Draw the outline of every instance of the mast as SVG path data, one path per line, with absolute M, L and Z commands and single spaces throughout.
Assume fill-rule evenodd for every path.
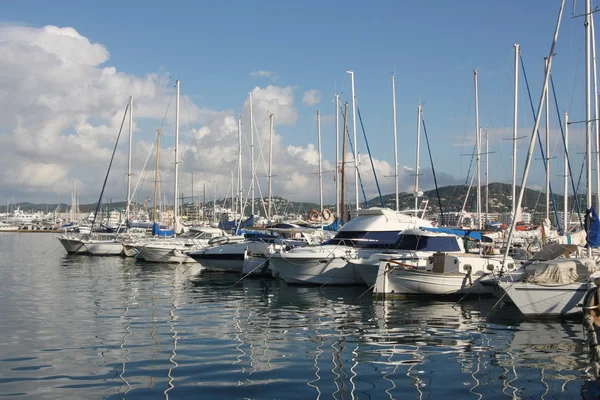
M 157 135 L 156 156 L 155 175 L 153 203 L 153 221 L 156 222 L 157 220 L 157 198 L 158 194 L 159 172 L 159 165 L 160 145 L 160 141 L 161 131 L 160 127 L 157 131 Z
M 594 105 L 595 109 L 594 116 L 595 121 L 594 121 L 596 145 L 596 157 L 595 155 L 596 163 L 596 203 L 597 209 L 600 209 L 600 127 L 598 119 L 599 117 L 598 90 L 597 73 L 596 44 L 594 22 L 594 18 L 593 14 L 590 18 L 591 24 L 592 46 L 593 71 L 594 97 Z
M 321 228 L 323 225 L 323 201 L 322 172 L 321 139 L 320 115 L 320 110 L 317 110 L 317 123 L 318 143 L 319 165 L 319 188 L 320 202 Z
M 353 133 L 354 153 L 355 175 L 355 191 L 356 211 L 358 211 L 360 207 L 359 200 L 359 190 L 358 167 L 359 169 L 358 154 L 357 132 L 356 125 L 356 101 L 354 79 L 354 72 L 350 70 L 346 72 L 351 75 L 351 86 L 353 121 Z
M 397 123 L 396 102 L 395 81 L 395 77 L 396 76 L 392 75 L 392 92 L 393 114 L 393 123 L 394 145 L 394 155 L 395 167 L 394 171 L 395 191 L 396 211 L 399 211 L 399 198 L 398 165 L 398 159 L 397 136 Z
M 565 143 L 564 166 L 564 193 L 563 216 L 563 231 L 565 235 L 568 230 L 569 221 L 568 214 L 568 197 L 569 193 L 568 186 L 568 119 L 569 115 L 565 111 L 564 116 L 565 130 L 564 128 L 565 136 Z
M 485 190 L 485 219 L 486 225 L 489 221 L 489 214 L 488 210 L 489 202 L 489 147 L 488 134 L 488 130 L 486 129 L 485 133 L 486 147 L 486 151 L 485 149 L 486 154 L 485 179 L 486 177 Z
M 180 81 L 176 79 L 176 107 L 175 130 L 175 161 L 174 184 L 174 226 L 175 232 L 177 235 L 178 225 L 178 185 L 178 171 L 179 157 L 178 153 L 179 131 L 180 94 Z
M 192 170 L 191 175 L 191 191 L 192 195 L 191 208 L 193 214 L 194 196 L 194 175 Z M 189 216 L 189 213 L 188 214 Z
M 133 96 L 130 96 L 129 103 L 129 134 L 128 157 L 128 163 L 127 186 L 127 201 L 126 216 L 126 220 L 129 221 L 129 217 L 131 200 L 131 186 L 130 181 L 131 175 L 131 168 L 132 140 L 133 120 L 132 116 L 133 110 Z
M 592 150 L 591 125 L 592 121 L 591 106 L 591 62 L 590 58 L 591 42 L 591 0 L 586 0 L 585 9 L 585 45 L 586 49 L 585 56 L 585 80 L 586 86 L 585 90 L 586 100 L 586 125 L 585 123 L 586 131 L 586 195 L 587 203 L 586 207 L 589 211 L 592 205 Z M 587 245 L 587 256 L 591 258 L 591 247 Z
M 340 203 L 339 199 L 340 193 L 340 187 L 338 171 L 339 165 L 339 96 L 337 93 L 335 96 L 335 111 L 336 121 L 335 125 L 336 133 L 336 156 L 335 169 L 334 173 L 336 186 L 336 217 L 339 218 L 340 216 Z
M 243 207 L 243 181 L 242 166 L 243 168 L 242 161 L 242 140 L 241 121 L 241 117 L 238 117 L 238 189 L 240 220 L 240 222 L 243 217 L 244 212 Z
M 419 185 L 419 168 L 420 146 L 421 128 L 422 106 L 420 103 L 418 106 L 417 133 L 417 141 L 416 154 L 415 177 L 415 185 L 414 189 L 415 205 L 415 216 L 418 212 Z
M 548 87 L 549 79 L 549 73 L 551 69 L 556 43 L 557 42 L 564 8 L 565 0 L 562 0 L 561 3 L 552 43 L 548 58 L 548 68 L 545 74 L 542 92 L 538 105 L 534 126 L 531 134 L 523 176 L 518 198 L 516 205 L 516 209 L 520 209 L 522 202 L 533 153 L 535 146 L 535 141 L 536 133 L 539 128 L 542 109 L 544 102 L 544 95 Z M 516 218 L 513 218 L 509 231 L 503 261 L 503 265 L 505 264 L 507 259 L 515 229 L 516 223 Z
M 545 195 L 546 199 L 545 212 L 545 218 L 549 220 L 550 212 L 550 147 L 550 124 L 549 120 L 550 116 L 549 107 L 549 97 L 548 88 L 546 88 L 545 99 L 545 141 L 545 173 L 546 171 L 545 180 L 546 191 Z M 548 61 L 545 57 L 545 71 L 548 67 Z
M 514 45 L 515 53 L 514 76 L 514 107 L 513 130 L 512 164 L 512 203 L 511 208 L 513 220 L 517 217 L 516 202 L 516 180 L 517 158 L 517 146 L 518 124 L 518 90 L 519 68 L 519 61 L 520 47 L 519 43 Z
M 341 210 L 341 216 L 340 220 L 342 223 L 345 222 L 345 207 L 344 202 L 345 190 L 344 185 L 345 187 L 345 166 L 347 135 L 347 114 L 348 104 L 346 101 L 344 105 L 343 124 L 343 148 L 342 152 L 341 175 L 341 188 L 340 192 L 341 202 L 340 206 Z
M 214 183 L 213 204 L 213 222 L 215 223 L 217 222 L 216 207 L 216 192 L 217 188 L 216 185 L 216 181 L 212 182 Z
M 253 119 L 252 96 L 250 91 L 249 96 L 249 100 L 250 122 L 250 126 L 251 146 L 250 144 L 251 150 L 251 214 L 253 217 L 255 212 L 254 203 L 255 196 L 254 165 L 254 135 L 253 131 L 254 131 Z
M 477 69 L 474 69 L 474 76 L 475 98 L 475 115 L 476 137 L 476 151 L 477 173 L 477 210 L 476 212 L 478 224 L 478 229 L 482 229 L 481 218 L 481 151 L 480 138 L 479 115 L 478 92 L 478 74 Z
M 268 190 L 269 194 L 268 195 L 268 215 L 267 217 L 270 222 L 272 215 L 271 216 L 272 198 L 272 147 L 273 133 L 273 114 L 271 113 L 269 117 L 269 157 Z

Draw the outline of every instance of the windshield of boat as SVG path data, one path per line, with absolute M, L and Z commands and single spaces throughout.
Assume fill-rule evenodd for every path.
M 341 231 L 333 238 L 323 243 L 324 244 L 342 245 L 351 247 L 362 248 L 388 248 L 396 242 L 400 233 L 399 231 Z
M 442 252 L 461 251 L 456 237 L 448 236 L 423 236 L 411 234 L 407 234 L 398 236 L 398 240 L 390 248 L 401 250 L 422 251 Z

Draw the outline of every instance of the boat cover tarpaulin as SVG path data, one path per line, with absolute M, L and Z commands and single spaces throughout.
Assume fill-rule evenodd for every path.
M 577 259 L 573 258 L 563 258 L 550 261 L 535 263 L 526 267 L 525 272 L 523 276 L 523 280 L 528 283 L 544 285 L 562 285 L 574 283 L 585 279 L 591 275 L 595 270 L 595 263 L 593 259 L 581 258 Z
M 336 218 L 333 223 L 332 223 L 329 225 L 323 227 L 323 230 L 330 231 L 338 231 L 341 227 L 342 226 L 338 218 Z
M 456 235 L 458 236 L 471 238 L 475 240 L 482 241 L 484 240 L 481 232 L 455 229 L 436 227 L 422 227 L 420 228 L 426 231 L 433 232 L 446 233 Z
M 236 227 L 239 229 L 251 227 L 253 227 L 254 223 L 254 219 L 251 215 L 247 220 L 243 221 L 237 226 L 238 221 L 223 221 L 219 222 L 218 227 L 219 228 L 226 231 L 232 231 L 236 229 Z
M 170 236 L 174 236 L 174 230 L 161 230 L 157 222 L 154 222 L 153 224 L 152 235 L 155 236 L 166 236 L 164 237 Z
M 585 219 L 585 227 L 587 234 L 587 245 L 594 248 L 600 246 L 600 221 L 598 216 L 593 206 L 586 212 Z

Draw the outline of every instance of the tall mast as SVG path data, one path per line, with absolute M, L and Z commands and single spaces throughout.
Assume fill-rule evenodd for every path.
M 535 141 L 536 133 L 539 128 L 542 110 L 544 104 L 546 89 L 548 88 L 549 78 L 549 71 L 551 71 L 553 57 L 557 42 L 564 8 L 565 0 L 562 0 L 561 3 L 556 25 L 552 43 L 548 58 L 548 69 L 545 74 L 542 94 L 539 101 L 535 119 L 534 127 L 533 127 L 527 152 L 527 156 L 518 198 L 516 205 L 516 209 L 520 209 L 524 194 L 528 175 L 535 146 Z M 516 218 L 514 217 L 509 230 L 503 261 L 503 265 L 505 264 L 507 259 L 515 229 L 516 223 Z
M 568 213 L 568 198 L 569 194 L 568 183 L 568 118 L 569 116 L 567 112 L 564 113 L 565 133 L 565 143 L 564 166 L 564 193 L 563 216 L 563 235 L 568 231 L 569 222 Z
M 194 174 L 192 170 L 191 175 L 191 190 L 192 194 L 191 209 L 193 213 L 194 197 Z
M 322 172 L 321 139 L 320 115 L 320 110 L 317 110 L 317 123 L 318 143 L 319 165 L 319 190 L 320 200 L 321 228 L 323 225 L 323 201 Z
M 485 132 L 486 148 L 485 152 L 486 158 L 486 166 L 485 176 L 486 180 L 485 187 L 485 219 L 486 225 L 489 221 L 489 214 L 488 210 L 489 200 L 489 146 L 488 133 L 487 128 Z
M 600 209 L 600 127 L 598 119 L 599 117 L 598 90 L 597 73 L 596 44 L 594 22 L 594 18 L 593 14 L 590 18 L 591 24 L 592 46 L 593 71 L 594 97 L 594 105 L 595 109 L 594 116 L 595 121 L 594 121 L 596 145 L 596 153 L 595 157 L 596 161 L 596 203 L 597 209 Z
M 420 103 L 418 106 L 417 133 L 417 142 L 416 153 L 415 176 L 415 185 L 414 189 L 415 205 L 415 216 L 418 211 L 419 185 L 419 168 L 420 146 L 421 128 L 422 106 Z
M 585 45 L 586 49 L 585 56 L 585 76 L 586 90 L 585 88 L 586 101 L 585 105 L 586 109 L 586 175 L 587 209 L 590 209 L 592 205 L 592 143 L 591 137 L 592 133 L 591 126 L 592 121 L 591 106 L 591 62 L 590 58 L 591 42 L 591 0 L 586 0 L 585 9 Z M 587 246 L 587 256 L 591 258 L 591 247 Z
M 241 117 L 238 117 L 238 190 L 240 221 L 243 217 L 244 213 L 243 206 L 243 175 L 242 166 L 243 168 L 242 159 L 242 140 L 241 121 Z
M 340 181 L 338 172 L 339 164 L 339 96 L 337 93 L 335 96 L 335 102 L 336 134 L 336 158 L 334 174 L 335 178 L 336 188 L 336 217 L 340 219 L 340 204 L 339 200 L 340 192 Z
M 213 222 L 217 222 L 216 207 L 216 192 L 217 188 L 216 185 L 216 181 L 214 181 L 213 184 L 214 189 L 213 198 Z
M 393 123 L 394 145 L 394 155 L 395 167 L 394 171 L 395 191 L 396 211 L 399 211 L 399 198 L 398 165 L 398 159 L 397 136 L 397 127 L 396 102 L 395 81 L 395 77 L 396 76 L 392 75 L 392 91 L 393 113 Z
M 133 96 L 130 96 L 129 103 L 129 134 L 128 157 L 128 163 L 127 186 L 127 201 L 126 216 L 126 220 L 129 221 L 129 217 L 131 200 L 131 187 L 130 183 L 131 173 L 131 168 L 132 140 L 133 120 L 132 116 L 133 106 Z
M 179 157 L 178 153 L 179 137 L 179 130 L 180 94 L 180 81 L 176 79 L 176 108 L 175 131 L 175 161 L 174 184 L 174 225 L 175 233 L 180 233 L 177 232 L 178 226 L 178 186 L 178 171 Z
M 550 147 L 550 126 L 549 118 L 550 114 L 549 109 L 549 103 L 548 88 L 546 88 L 545 99 L 545 141 L 545 173 L 546 171 L 545 180 L 546 191 L 545 195 L 546 199 L 545 210 L 545 218 L 549 220 L 550 212 Z M 548 61 L 545 57 L 545 71 L 548 67 Z
M 348 104 L 346 101 L 344 105 L 343 124 L 343 147 L 342 151 L 341 174 L 341 184 L 340 194 L 341 202 L 340 206 L 341 212 L 341 216 L 340 221 L 345 223 L 345 206 L 344 202 L 345 192 L 345 167 L 347 135 L 347 114 Z
M 254 136 L 253 113 L 252 96 L 250 91 L 249 96 L 249 101 L 250 123 L 250 134 L 251 138 L 250 142 L 251 152 L 251 215 L 253 216 L 255 211 L 254 207 L 255 189 L 255 183 L 254 178 L 255 174 L 254 165 Z
M 268 190 L 269 194 L 268 203 L 268 219 L 270 222 L 272 215 L 271 216 L 272 201 L 272 157 L 273 149 L 272 151 L 273 129 L 273 114 L 271 113 L 269 117 L 269 157 Z
M 157 128 L 157 135 L 156 154 L 155 177 L 154 191 L 153 202 L 153 221 L 156 222 L 157 220 L 157 198 L 158 194 L 159 172 L 159 166 L 160 144 L 160 140 L 161 130 Z
M 475 121 L 476 131 L 475 129 L 476 137 L 476 151 L 477 173 L 477 212 L 476 212 L 478 224 L 478 228 L 482 230 L 481 217 L 481 154 L 479 118 L 478 90 L 478 74 L 477 69 L 474 69 L 474 77 L 475 99 Z
M 516 180 L 517 158 L 517 147 L 518 125 L 518 91 L 519 69 L 519 63 L 520 45 L 515 43 L 514 47 L 515 51 L 514 78 L 514 106 L 513 129 L 512 165 L 512 203 L 511 207 L 512 215 L 512 219 L 517 218 L 516 201 Z
M 356 210 L 358 211 L 360 207 L 359 200 L 359 190 L 358 167 L 359 169 L 358 154 L 357 132 L 356 125 L 356 101 L 354 79 L 354 72 L 350 70 L 346 72 L 351 75 L 351 86 L 353 121 L 353 133 L 354 153 L 355 175 L 355 192 Z

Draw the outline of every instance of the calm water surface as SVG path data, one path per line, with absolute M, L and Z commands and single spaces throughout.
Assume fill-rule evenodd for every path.
M 249 279 L 237 283 L 239 276 L 198 272 L 198 267 L 150 264 L 129 259 L 68 256 L 52 234 L 20 234 L 0 233 L 0 309 L 2 313 L 0 355 L 0 395 L 7 398 L 176 399 L 182 398 L 329 399 L 548 398 L 596 398 L 595 382 L 588 382 L 586 355 L 582 343 L 583 333 L 579 322 L 523 322 L 514 317 L 518 312 L 508 304 L 494 309 L 495 299 L 477 299 L 455 303 L 421 299 L 376 301 L 362 288 L 328 288 L 288 286 L 281 281 Z

